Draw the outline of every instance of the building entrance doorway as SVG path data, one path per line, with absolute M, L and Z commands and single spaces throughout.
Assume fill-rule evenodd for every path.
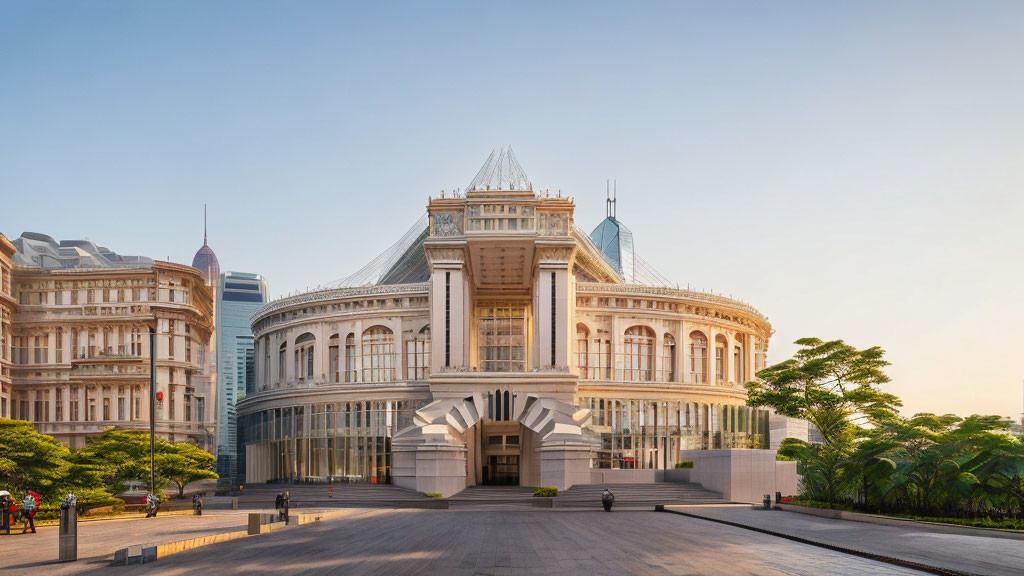
M 499 486 L 519 486 L 519 455 L 489 455 L 487 464 L 484 468 L 484 485 Z

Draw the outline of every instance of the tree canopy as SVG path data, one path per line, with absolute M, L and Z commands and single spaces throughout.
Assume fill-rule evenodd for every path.
M 39 492 L 44 502 L 55 506 L 69 492 L 75 492 L 80 504 L 79 509 L 112 504 L 127 489 L 129 481 L 141 481 L 148 485 L 150 477 L 150 448 L 148 432 L 110 428 L 88 439 L 84 447 L 71 451 L 51 436 L 38 433 L 32 424 L 23 420 L 0 419 L 0 487 L 19 495 L 30 489 Z M 191 444 L 169 442 L 157 437 L 155 444 L 157 489 L 162 490 L 171 481 L 175 482 L 180 497 L 188 484 L 199 479 L 216 478 L 213 455 Z
M 820 444 L 789 438 L 780 442 L 779 455 L 798 460 L 804 497 L 834 505 L 842 503 L 871 511 L 885 511 L 949 517 L 1024 518 L 1024 439 L 1008 432 L 1009 422 L 1002 417 L 974 415 L 967 417 L 921 413 L 909 418 L 899 415 L 900 399 L 879 389 L 890 380 L 882 371 L 888 364 L 880 347 L 859 350 L 839 340 L 825 342 L 814 337 L 796 341 L 801 347 L 792 358 L 756 373 L 759 381 L 747 383 L 749 405 L 770 407 L 782 414 L 806 419 L 822 433 Z

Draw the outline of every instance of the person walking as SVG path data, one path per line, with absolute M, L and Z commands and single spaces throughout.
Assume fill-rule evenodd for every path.
M 277 493 L 275 500 L 275 509 L 277 512 L 279 520 L 284 520 L 284 510 L 283 512 L 284 504 L 284 498 L 282 493 Z
M 34 524 L 34 519 L 37 509 L 37 501 L 30 490 L 25 496 L 23 500 L 23 507 L 22 518 L 24 523 L 22 534 L 25 534 L 30 528 L 32 533 L 37 533 Z
M 160 500 L 156 495 L 152 494 L 147 494 L 146 498 L 147 510 L 146 518 L 155 517 L 157 516 Z
M 14 523 L 17 513 L 17 506 L 7 490 L 0 493 L 0 531 L 3 531 L 6 535 L 10 534 L 11 525 Z

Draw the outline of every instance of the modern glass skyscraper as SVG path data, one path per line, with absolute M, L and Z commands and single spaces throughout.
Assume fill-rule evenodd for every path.
M 229 271 L 221 274 L 217 290 L 217 302 L 216 306 L 218 386 L 217 453 L 217 473 L 223 478 L 236 478 L 238 474 L 238 453 L 236 403 L 243 398 L 252 384 L 251 380 L 254 343 L 250 323 L 251 316 L 268 301 L 268 285 L 262 275 Z

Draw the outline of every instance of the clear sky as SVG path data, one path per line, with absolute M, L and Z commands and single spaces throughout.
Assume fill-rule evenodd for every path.
M 275 296 L 345 277 L 391 244 L 422 214 L 429 194 L 467 185 L 492 148 L 511 144 L 536 187 L 560 189 L 577 200 L 577 223 L 589 231 L 604 216 L 605 179 L 618 179 L 618 216 L 635 234 L 638 252 L 670 279 L 751 302 L 774 322 L 770 361 L 787 359 L 798 337 L 842 338 L 859 347 L 880 345 L 888 351 L 892 391 L 904 398 L 906 411 L 1018 414 L 1021 410 L 1024 346 L 1024 235 L 1024 2 L 761 2 L 577 3 L 57 2 L 0 0 L 0 231 L 13 239 L 28 229 L 63 239 L 86 237 L 119 252 L 189 263 L 202 242 L 202 204 L 210 204 L 210 241 L 224 269 L 263 273 Z

